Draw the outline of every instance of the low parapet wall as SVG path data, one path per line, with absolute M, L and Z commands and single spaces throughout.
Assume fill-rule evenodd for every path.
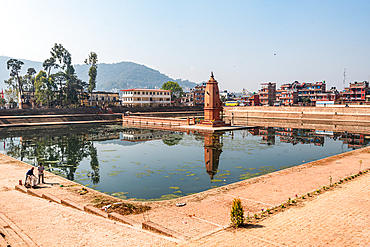
M 195 125 L 195 118 L 180 119 L 178 118 L 169 118 L 149 117 L 129 116 L 123 116 L 122 119 L 123 123 L 130 124 L 137 124 L 150 126 L 148 125 L 172 126 L 191 125 Z
M 118 122 L 122 121 L 122 114 L 80 114 L 76 115 L 73 114 L 69 115 L 44 115 L 22 116 L 0 116 L 0 127 L 14 127 L 27 126 L 48 125 L 67 124 L 90 123 Z
M 325 122 L 329 121 L 334 122 L 349 123 L 366 124 L 370 123 L 370 109 L 357 107 L 224 107 L 224 114 L 226 119 L 234 120 L 243 118 L 258 119 L 277 119 L 285 120 Z

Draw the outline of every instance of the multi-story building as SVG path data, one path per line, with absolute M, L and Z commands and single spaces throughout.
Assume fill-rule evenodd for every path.
M 286 83 L 281 86 L 280 89 L 276 90 L 276 98 L 275 103 L 277 103 L 279 105 L 294 105 L 298 103 L 298 92 L 295 86 L 296 85 L 295 83 L 291 84 L 292 83 Z
M 275 100 L 276 100 L 276 83 L 269 82 L 267 83 L 261 83 L 262 87 L 262 89 L 260 89 L 258 93 L 259 95 L 260 104 L 264 105 L 268 105 L 272 106 L 273 105 Z
M 350 87 L 345 88 L 345 89 L 341 94 L 343 100 L 348 103 L 362 103 L 366 101 L 366 95 L 368 95 L 370 91 L 369 84 L 369 82 L 365 81 L 361 82 L 356 82 L 350 83 Z
M 96 91 L 98 92 L 93 92 L 88 94 L 88 99 L 83 100 L 83 104 L 87 105 L 98 106 L 119 106 L 120 104 L 119 93 L 108 92 L 100 91 Z
M 303 97 L 308 97 L 311 101 L 313 105 L 315 105 L 319 95 L 326 93 L 326 85 L 324 81 L 323 82 L 309 83 L 303 82 L 305 83 L 299 84 L 297 85 L 298 97 L 299 99 Z
M 193 106 L 194 104 L 194 93 L 195 92 L 192 91 L 184 93 L 184 96 L 181 97 L 181 105 L 188 106 Z
M 206 84 L 207 83 L 202 83 L 202 84 L 195 86 L 194 91 L 194 95 L 193 97 L 194 101 L 194 105 L 204 105 L 205 92 Z
M 251 106 L 259 106 L 260 104 L 259 96 L 258 94 L 255 94 L 251 95 L 248 99 L 248 104 L 246 105 Z
M 159 105 L 164 106 L 171 105 L 171 91 L 169 90 L 155 89 L 127 89 L 123 90 L 120 91 L 122 91 L 121 102 L 122 106 L 140 106 Z

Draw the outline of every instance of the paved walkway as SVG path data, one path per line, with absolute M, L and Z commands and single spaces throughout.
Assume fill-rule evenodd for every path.
M 4 155 L 0 155 L 0 213 L 18 227 L 21 234 L 24 234 L 38 246 L 202 246 L 357 246 L 370 246 L 368 241 L 370 217 L 370 173 L 365 174 L 301 203 L 282 212 L 274 214 L 250 228 L 233 230 L 227 227 L 230 221 L 229 215 L 232 201 L 235 197 L 241 198 L 245 212 L 249 211 L 251 215 L 264 209 L 286 202 L 287 198 L 305 194 L 329 185 L 331 176 L 333 182 L 366 169 L 370 168 L 370 147 L 280 171 L 178 199 L 161 202 L 149 202 L 153 209 L 146 215 L 129 215 L 131 219 L 141 223 L 147 219 L 183 235 L 186 240 L 171 238 L 144 230 L 137 226 L 132 227 L 39 198 L 15 191 L 14 186 L 23 177 L 29 166 Z M 53 194 L 61 198 L 69 198 L 83 205 L 89 204 L 89 198 L 77 195 L 78 187 L 68 187 L 74 183 L 48 173 L 45 180 L 56 185 L 65 184 L 63 188 L 49 184 L 38 190 Z M 185 207 L 175 207 L 176 202 L 187 202 Z M 102 195 L 89 189 L 88 196 Z M 0 221 L 0 230 L 7 223 Z
M 370 172 L 332 190 L 328 191 L 305 203 L 303 205 L 290 208 L 285 211 L 269 217 L 255 225 L 241 229 L 229 229 L 221 231 L 196 241 L 184 244 L 181 246 L 370 246 Z

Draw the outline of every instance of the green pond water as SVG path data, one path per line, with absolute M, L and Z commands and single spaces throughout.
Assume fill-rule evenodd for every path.
M 285 128 L 259 127 L 253 129 L 223 132 L 216 134 L 187 133 L 145 129 L 125 128 L 120 125 L 74 125 L 55 128 L 5 129 L 0 130 L 1 152 L 33 165 L 42 162 L 47 170 L 66 178 L 116 197 L 125 199 L 132 198 L 139 200 L 155 200 L 175 198 L 221 186 L 275 171 L 337 154 L 368 145 L 369 140 L 367 136 L 362 134 L 356 134 Z

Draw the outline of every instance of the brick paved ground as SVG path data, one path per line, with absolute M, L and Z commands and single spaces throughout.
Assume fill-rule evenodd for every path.
M 368 173 L 332 190 L 319 195 L 312 200 L 306 202 L 301 206 L 291 207 L 285 211 L 269 217 L 251 228 L 235 229 L 228 229 L 211 235 L 194 242 L 184 244 L 180 246 L 370 246 L 370 173 Z
M 151 202 L 152 210 L 146 215 L 129 215 L 131 219 L 142 223 L 147 218 L 156 223 L 182 234 L 189 240 L 179 244 L 185 246 L 191 245 L 218 246 L 332 246 L 370 246 L 366 241 L 370 232 L 369 206 L 370 172 L 305 202 L 301 205 L 276 214 L 260 222 L 253 228 L 233 230 L 224 228 L 228 227 L 230 221 L 229 214 L 232 202 L 235 197 L 241 198 L 244 209 L 252 214 L 268 207 L 286 202 L 288 197 L 294 197 L 295 194 L 302 195 L 329 184 L 329 177 L 333 177 L 333 182 L 362 170 L 370 168 L 370 147 L 269 174 L 182 198 L 163 202 Z M 14 190 L 14 186 L 24 175 L 29 166 L 4 155 L 0 155 L 0 211 L 16 224 L 19 228 L 40 246 L 173 246 L 178 241 L 145 231 L 137 227 L 131 227 L 38 198 Z M 88 204 L 88 200 L 83 196 L 78 195 L 76 187 L 62 188 L 48 184 L 38 190 L 43 193 L 47 192 L 62 198 L 70 198 L 82 205 Z M 48 173 L 45 181 L 65 185 L 74 183 Z M 185 207 L 176 207 L 175 202 L 187 202 Z M 95 191 L 90 190 L 86 196 L 94 195 Z

